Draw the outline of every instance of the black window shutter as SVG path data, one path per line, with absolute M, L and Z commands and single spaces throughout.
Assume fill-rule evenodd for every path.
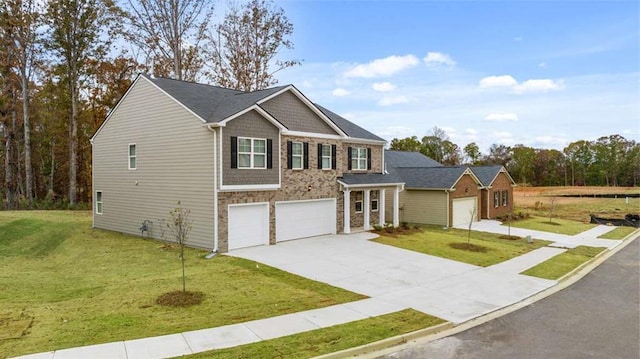
M 371 170 L 372 166 L 371 152 L 371 148 L 367 148 L 367 169 L 370 170 Z
M 271 138 L 266 140 L 267 144 L 266 153 L 267 158 L 266 159 L 267 165 L 267 169 L 271 169 L 273 168 L 272 149 L 272 142 Z
M 308 142 L 304 142 L 303 145 L 303 163 L 304 163 L 303 167 L 304 169 L 308 169 L 309 167 L 309 146 Z
M 230 143 L 231 149 L 230 154 L 231 164 L 231 168 L 238 168 L 237 159 L 238 161 L 237 141 L 237 137 L 233 136 L 231 138 L 231 145 Z
M 348 159 L 348 170 L 352 170 L 352 148 L 350 147 L 348 147 L 347 155 Z
M 287 141 L 287 168 L 291 169 L 292 167 L 292 141 Z
M 323 145 L 319 143 L 317 146 L 317 167 L 318 169 L 322 169 L 322 151 Z
M 334 170 L 337 168 L 337 147 L 336 145 L 332 145 L 331 154 L 332 158 L 331 159 L 332 163 L 331 165 Z

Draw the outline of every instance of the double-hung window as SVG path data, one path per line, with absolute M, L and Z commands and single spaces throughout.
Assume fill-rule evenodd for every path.
M 367 170 L 367 148 L 353 147 L 351 150 L 351 170 Z
M 267 150 L 266 139 L 246 138 L 238 138 L 238 168 L 251 168 L 262 169 L 266 168 L 266 162 Z
M 96 191 L 95 202 L 95 213 L 98 214 L 102 214 L 103 212 L 103 206 L 102 191 Z
M 355 212 L 358 213 L 362 213 L 363 211 L 363 192 L 361 191 L 359 191 L 355 193 L 355 202 L 354 200 L 355 208 Z
M 508 192 L 507 190 L 503 190 L 502 193 L 502 206 L 507 206 L 508 204 Z
M 378 211 L 378 199 L 379 191 L 372 191 L 371 194 L 371 211 L 374 212 Z
M 136 144 L 129 144 L 128 149 L 128 169 L 131 170 L 135 170 L 137 167 L 137 165 Z
M 303 169 L 304 167 L 304 150 L 303 143 L 299 142 L 293 142 L 292 145 L 292 169 Z
M 500 191 L 494 191 L 494 206 L 495 208 L 499 207 L 500 203 Z
M 331 145 L 327 144 L 323 144 L 321 148 L 321 168 L 324 169 L 331 169 L 332 167 L 332 149 Z

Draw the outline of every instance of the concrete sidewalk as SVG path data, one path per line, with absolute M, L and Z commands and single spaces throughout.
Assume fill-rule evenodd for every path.
M 328 327 L 411 308 L 458 324 L 521 301 L 554 285 L 558 282 L 525 276 L 519 273 L 566 250 L 562 248 L 544 247 L 504 262 L 484 268 L 371 242 L 376 235 L 364 232 L 350 235 L 339 235 L 311 238 L 233 251 L 230 255 L 251 259 L 300 275 L 369 296 L 368 299 L 307 311 L 220 327 L 154 337 L 101 344 L 34 354 L 18 357 L 25 359 L 74 359 L 89 358 L 144 359 L 176 357 L 205 351 L 232 347 Z M 531 231 L 522 232 L 511 229 L 512 234 L 550 240 L 558 244 L 576 245 L 594 243 L 611 248 L 622 241 L 598 240 L 594 237 L 614 228 L 605 226 L 600 226 L 576 236 L 567 236 Z M 475 230 L 502 233 L 506 228 L 494 221 L 483 221 L 473 225 Z

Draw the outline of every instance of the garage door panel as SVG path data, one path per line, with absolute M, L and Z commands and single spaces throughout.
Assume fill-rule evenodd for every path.
M 269 244 L 269 207 L 267 203 L 259 203 L 261 204 L 241 205 L 230 205 L 228 208 L 228 242 L 229 250 L 253 246 Z
M 336 233 L 336 199 L 324 199 L 321 200 L 280 202 L 276 203 L 276 241 L 282 241 Z
M 452 208 L 453 212 L 452 216 L 453 226 L 465 224 L 469 224 L 473 213 L 473 222 L 477 221 L 477 198 L 473 197 L 466 198 L 454 199 Z

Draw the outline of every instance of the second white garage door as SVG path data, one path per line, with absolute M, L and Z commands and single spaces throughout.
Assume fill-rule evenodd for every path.
M 282 241 L 336 233 L 336 199 L 328 199 L 301 201 L 276 202 L 275 206 L 276 214 L 276 241 Z
M 253 246 L 269 244 L 269 207 L 268 203 L 260 203 L 256 204 L 250 204 L 228 205 L 228 249 L 230 250 Z
M 477 198 L 473 197 L 469 197 L 467 198 L 453 199 L 453 221 L 452 226 L 467 224 L 469 223 L 473 213 L 473 222 L 477 221 Z

